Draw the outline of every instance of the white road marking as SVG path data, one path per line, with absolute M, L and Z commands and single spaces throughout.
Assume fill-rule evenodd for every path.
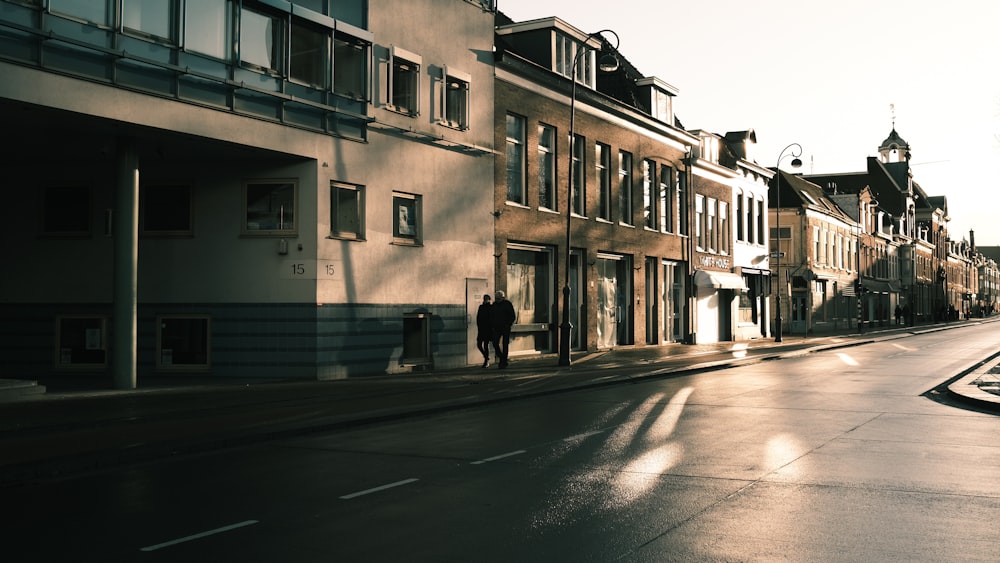
M 420 479 L 412 478 L 377 487 L 353 493 L 339 497 L 341 500 L 348 500 L 362 496 L 405 485 L 418 481 Z
M 506 458 L 515 456 L 526 453 L 526 450 L 519 450 L 484 459 L 472 462 L 470 463 L 473 465 L 477 465 L 495 461 Z
M 202 538 L 221 533 L 260 523 L 256 520 L 248 520 L 246 521 L 184 537 L 154 545 L 141 548 L 140 551 L 149 552 Z

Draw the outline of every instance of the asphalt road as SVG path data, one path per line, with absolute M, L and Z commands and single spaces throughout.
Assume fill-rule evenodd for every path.
M 973 330 L 957 329 L 728 369 L 535 397 L 136 466 L 64 480 L 50 480 L 2 490 L 5 514 L 16 516 L 4 527 L 5 561 L 774 561 L 995 561 L 1000 550 L 1000 418 L 931 401 L 927 393 L 977 360 L 995 354 L 1000 325 L 991 323 Z

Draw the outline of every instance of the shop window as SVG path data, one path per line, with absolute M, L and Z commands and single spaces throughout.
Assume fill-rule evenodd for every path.
M 103 367 L 107 365 L 107 319 L 103 316 L 66 315 L 56 318 L 56 349 L 57 353 L 56 364 L 60 367 Z
M 399 244 L 418 245 L 422 244 L 421 207 L 420 209 L 421 196 L 396 192 L 393 195 L 393 229 L 394 243 Z
M 210 320 L 208 316 L 171 316 L 157 317 L 157 344 L 156 367 L 163 370 L 180 369 L 207 369 L 210 364 Z
M 190 185 L 161 185 L 159 186 L 144 186 L 140 194 L 140 232 L 145 235 L 158 236 L 190 236 L 192 232 L 192 198 Z
M 297 197 L 296 183 L 292 181 L 273 180 L 246 182 L 244 189 L 244 203 L 245 219 L 243 225 L 243 235 L 262 235 L 293 236 L 297 231 L 296 223 Z
M 60 236 L 88 236 L 90 232 L 90 191 L 88 187 L 70 186 L 55 186 L 44 189 L 42 208 L 42 229 L 44 234 Z
M 365 213 L 364 198 L 364 186 L 332 182 L 330 196 L 331 202 L 331 237 L 359 240 L 364 239 L 364 217 Z

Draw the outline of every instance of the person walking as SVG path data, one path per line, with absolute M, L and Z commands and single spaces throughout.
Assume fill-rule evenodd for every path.
M 484 294 L 483 301 L 479 306 L 476 317 L 477 327 L 477 348 L 484 357 L 482 368 L 486 368 L 490 366 L 489 357 L 489 346 L 493 339 L 493 333 L 491 320 L 492 306 L 490 294 Z
M 516 319 L 516 313 L 512 303 L 506 299 L 503 291 L 499 290 L 495 292 L 495 302 L 492 308 L 491 320 L 493 335 L 493 345 L 496 352 L 499 365 L 499 369 L 506 369 L 508 361 L 509 344 L 512 326 Z

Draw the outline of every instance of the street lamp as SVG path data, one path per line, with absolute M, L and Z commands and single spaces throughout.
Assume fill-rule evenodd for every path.
M 588 52 L 587 44 L 591 39 L 604 33 L 609 33 L 614 36 L 615 42 L 614 49 L 617 49 L 620 42 L 618 35 L 609 28 L 589 34 L 577 50 L 573 60 L 571 78 L 570 129 L 569 134 L 568 159 L 569 165 L 567 174 L 568 178 L 566 208 L 566 230 L 563 299 L 560 333 L 559 366 L 569 366 L 571 362 L 570 348 L 571 344 L 570 295 L 571 230 L 573 199 L 575 140 L 575 113 L 577 74 L 580 58 L 583 53 Z M 619 68 L 619 60 L 612 54 L 601 55 L 598 68 L 603 72 L 613 72 Z
M 780 242 L 781 238 L 780 227 L 780 212 L 781 206 L 780 197 L 781 181 L 780 164 L 783 158 L 789 156 L 793 157 L 791 164 L 793 168 L 800 168 L 803 162 L 798 158 L 802 153 L 802 147 L 797 143 L 791 143 L 782 150 L 777 160 L 776 167 L 776 237 L 777 242 L 776 247 L 776 264 L 775 269 L 777 280 L 779 285 L 775 294 L 776 298 L 776 316 L 775 325 L 776 331 L 775 342 L 782 342 L 782 336 L 783 330 L 782 323 L 781 300 L 781 284 L 782 282 L 780 268 L 781 262 L 781 251 Z M 785 153 L 791 149 L 789 155 Z

